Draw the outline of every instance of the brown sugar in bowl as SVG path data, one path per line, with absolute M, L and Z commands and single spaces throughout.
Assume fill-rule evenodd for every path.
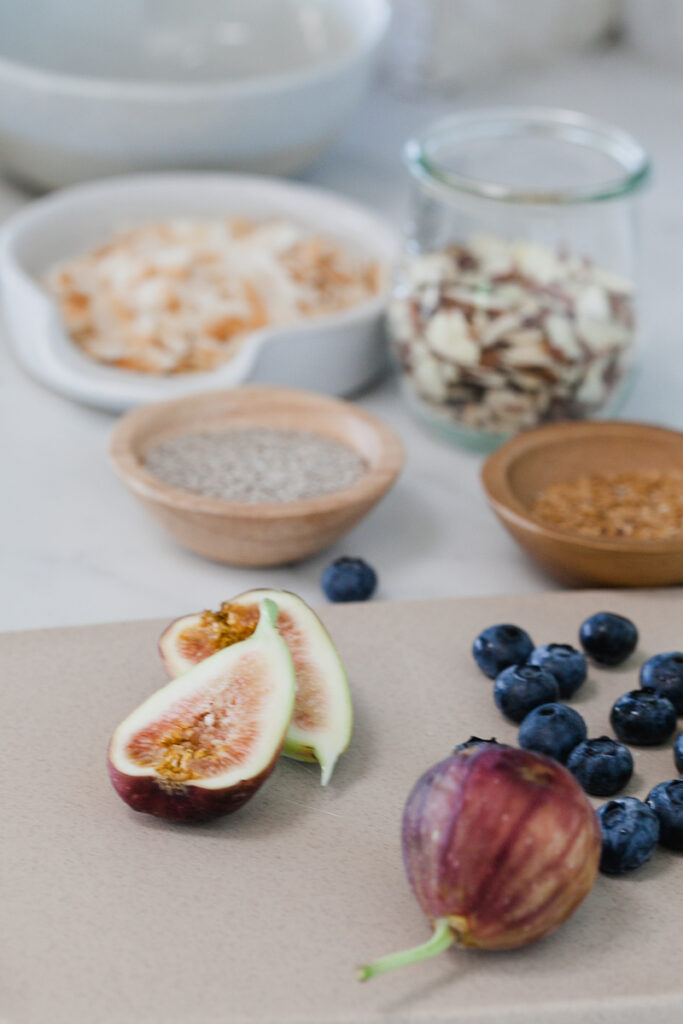
M 585 536 L 547 525 L 536 518 L 531 511 L 539 495 L 553 484 L 571 481 L 583 476 L 612 476 L 616 474 L 674 470 L 683 472 L 683 433 L 645 424 L 622 422 L 570 422 L 550 425 L 523 433 L 510 440 L 487 459 L 482 470 L 482 482 L 489 501 L 498 518 L 519 544 L 544 569 L 566 585 L 640 587 L 663 586 L 683 583 L 683 534 L 652 540 Z
M 403 448 L 396 434 L 380 420 L 349 403 L 301 391 L 271 387 L 246 387 L 152 404 L 130 412 L 119 421 L 111 437 L 110 454 L 116 472 L 135 497 L 180 544 L 212 560 L 243 566 L 272 566 L 300 560 L 331 545 L 356 525 L 390 489 L 403 465 Z M 344 490 L 291 502 L 236 502 L 173 488 L 151 474 L 144 465 L 147 451 L 174 435 L 210 431 L 263 427 L 321 434 L 349 446 L 363 458 L 367 471 Z

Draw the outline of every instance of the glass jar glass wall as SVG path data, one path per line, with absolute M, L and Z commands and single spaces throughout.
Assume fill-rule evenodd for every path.
M 489 448 L 515 432 L 550 421 L 612 415 L 622 401 L 634 369 L 637 334 L 637 234 L 635 197 L 648 176 L 650 164 L 641 146 L 626 133 L 574 112 L 558 110 L 512 108 L 458 114 L 434 125 L 406 146 L 405 161 L 412 178 L 412 215 L 407 228 L 404 257 L 396 273 L 389 318 L 392 347 L 401 372 L 405 395 L 419 415 L 452 439 Z

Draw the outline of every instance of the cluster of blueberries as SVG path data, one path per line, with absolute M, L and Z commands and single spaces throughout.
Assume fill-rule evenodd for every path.
M 633 758 L 626 744 L 651 747 L 666 742 L 676 730 L 677 716 L 683 715 L 683 652 L 666 652 L 645 660 L 640 672 L 640 689 L 627 692 L 614 703 L 609 720 L 619 741 L 605 736 L 589 740 L 583 716 L 560 701 L 570 699 L 587 678 L 586 656 L 601 666 L 618 666 L 636 649 L 639 632 L 631 621 L 614 613 L 600 612 L 583 621 L 578 635 L 585 654 L 567 644 L 550 644 L 535 648 L 527 632 L 514 625 L 495 625 L 484 630 L 474 641 L 473 654 L 479 668 L 494 681 L 494 701 L 504 715 L 519 725 L 519 746 L 553 757 L 566 765 L 589 795 L 611 797 L 625 786 L 633 773 Z M 603 841 L 601 870 L 608 874 L 623 874 L 647 862 L 658 844 L 683 852 L 683 731 L 674 744 L 674 761 L 681 778 L 659 783 L 643 802 L 630 796 L 611 800 L 598 809 Z

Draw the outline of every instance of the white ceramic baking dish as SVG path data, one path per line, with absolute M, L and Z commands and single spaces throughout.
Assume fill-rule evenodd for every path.
M 37 381 L 74 400 L 116 412 L 147 402 L 239 385 L 248 380 L 303 388 L 335 395 L 349 395 L 362 389 L 382 373 L 386 358 L 382 327 L 386 293 L 334 315 L 310 319 L 286 327 L 262 329 L 249 335 L 234 358 L 211 372 L 158 376 L 103 366 L 83 355 L 67 336 L 55 303 L 39 282 L 51 264 L 101 243 L 120 225 L 176 216 L 210 217 L 238 214 L 249 219 L 283 215 L 361 250 L 383 267 L 387 279 L 399 245 L 397 232 L 383 219 L 349 200 L 308 186 L 261 177 L 190 173 L 123 177 L 71 188 L 33 202 L 7 221 L 0 232 L 0 285 L 9 339 L 19 362 Z

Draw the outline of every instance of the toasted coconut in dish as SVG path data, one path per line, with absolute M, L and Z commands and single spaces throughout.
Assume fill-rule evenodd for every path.
M 285 325 L 307 318 L 333 314 L 372 298 L 382 286 L 379 266 L 330 238 L 314 234 L 307 227 L 281 218 L 258 222 L 235 218 L 210 220 L 180 219 L 144 224 L 118 231 L 107 243 L 51 268 L 43 282 L 57 301 L 68 334 L 84 354 L 101 363 L 145 373 L 164 374 L 211 370 L 230 359 L 248 334 L 263 327 Z

